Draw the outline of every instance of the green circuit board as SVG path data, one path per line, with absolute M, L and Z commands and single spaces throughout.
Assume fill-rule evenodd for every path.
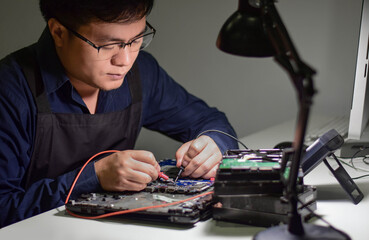
M 279 169 L 280 167 L 280 163 L 278 162 L 261 161 L 257 160 L 249 159 L 242 157 L 244 158 L 224 158 L 221 163 L 219 167 L 221 169 L 251 169 L 268 170 Z

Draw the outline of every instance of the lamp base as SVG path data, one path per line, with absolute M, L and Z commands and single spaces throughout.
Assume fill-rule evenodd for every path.
M 333 229 L 328 227 L 310 224 L 303 224 L 304 229 L 306 234 L 301 235 L 297 235 L 293 234 L 288 231 L 288 225 L 281 225 L 266 229 L 260 232 L 254 236 L 253 240 L 264 240 L 262 239 L 268 240 L 272 239 L 295 240 L 306 240 L 310 239 L 329 240 L 350 240 L 351 238 L 346 234 L 338 230 Z

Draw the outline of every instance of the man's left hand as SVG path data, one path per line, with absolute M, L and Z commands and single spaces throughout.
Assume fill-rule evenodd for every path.
M 208 136 L 204 135 L 196 139 L 185 143 L 177 150 L 176 155 L 177 163 L 177 167 L 183 166 L 185 168 L 181 176 L 189 176 L 193 178 L 199 178 L 201 177 L 207 179 L 215 177 L 218 166 L 222 158 L 222 154 L 214 140 Z

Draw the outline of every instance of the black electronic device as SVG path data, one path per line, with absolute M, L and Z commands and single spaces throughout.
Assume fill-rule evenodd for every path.
M 250 150 L 228 150 L 226 154 L 223 158 L 218 170 L 214 186 L 215 194 L 220 195 L 253 194 L 278 193 L 282 193 L 283 189 L 283 183 L 281 180 L 281 165 L 282 151 L 275 149 L 268 149 Z
M 214 202 L 213 219 L 236 222 L 259 226 L 270 226 L 288 222 L 288 213 L 290 206 L 284 195 L 284 185 L 288 177 L 289 171 L 288 164 L 282 161 L 288 159 L 287 154 L 292 145 L 285 141 L 281 146 L 285 149 L 233 150 L 228 150 L 220 165 L 214 185 Z M 307 186 L 303 184 L 303 177 L 310 172 L 322 162 L 324 162 L 356 205 L 364 196 L 338 161 L 338 168 L 332 167 L 325 158 L 331 155 L 342 146 L 344 140 L 336 130 L 332 129 L 321 136 L 312 144 L 307 148 L 302 160 L 297 183 L 298 197 L 299 198 L 298 209 L 300 215 L 305 221 L 311 217 L 311 211 L 307 210 L 307 206 L 312 210 L 316 210 L 316 188 L 312 186 Z
M 137 192 L 106 192 L 82 194 L 78 199 L 69 201 L 66 205 L 66 209 L 77 214 L 87 216 L 96 216 L 147 207 L 149 208 L 140 211 L 118 215 L 121 217 L 153 222 L 169 223 L 185 225 L 192 225 L 199 221 L 211 217 L 212 207 L 212 195 L 213 181 L 200 179 L 180 179 L 174 183 L 173 179 L 177 174 L 179 169 L 175 165 L 175 160 L 171 159 L 166 159 L 159 162 L 162 171 L 171 178 L 168 180 L 157 180 L 150 183 L 143 191 Z M 173 205 L 156 208 L 151 207 L 185 200 L 192 199 Z M 204 195 L 196 197 L 203 193 Z
M 284 150 L 278 149 L 264 149 L 250 150 L 252 149 L 240 150 L 228 150 L 220 163 L 214 185 L 215 194 L 221 195 L 230 194 L 283 194 L 284 183 L 288 177 L 290 169 L 286 162 L 281 160 L 286 158 Z M 299 170 L 298 185 L 302 185 L 303 181 L 302 176 L 302 170 Z
M 343 138 L 335 129 L 331 129 L 318 138 L 318 139 L 307 148 L 305 153 L 301 161 L 301 165 L 304 175 L 308 174 L 308 173 L 324 160 L 325 158 L 329 156 L 342 146 L 344 142 Z
M 266 227 L 277 225 L 288 222 L 288 213 L 291 207 L 287 200 L 281 194 L 242 194 L 238 195 L 214 195 L 213 219 L 218 220 L 227 221 L 251 225 Z M 317 210 L 316 200 L 317 196 L 316 188 L 312 186 L 304 186 L 304 190 L 300 193 L 298 195 L 300 202 L 298 205 L 298 209 L 303 219 L 306 220 L 310 219 L 312 215 L 311 211 Z
M 213 219 L 241 223 L 263 227 L 277 225 L 281 223 L 287 223 L 288 217 L 288 213 L 291 207 L 284 195 L 284 186 L 290 171 L 289 164 L 282 160 L 288 158 L 285 151 L 281 149 L 261 149 L 253 150 L 248 149 L 244 150 L 228 150 L 224 156 L 219 166 L 214 184 L 214 198 Z M 301 202 L 298 207 L 299 212 L 304 219 L 309 219 L 312 213 L 306 208 L 308 207 L 312 210 L 316 210 L 316 189 L 311 186 L 303 186 L 302 170 L 300 170 L 298 180 L 298 196 Z
M 291 142 L 286 142 L 278 145 L 284 149 L 232 150 L 228 150 L 221 163 L 218 170 L 214 185 L 214 200 L 213 219 L 266 227 L 288 222 L 288 216 L 290 209 L 290 205 L 284 194 L 284 186 L 289 174 L 289 166 L 287 162 L 288 158 L 288 153 L 292 147 Z M 307 147 L 302 159 L 297 183 L 298 207 L 299 214 L 303 220 L 308 220 L 312 215 L 311 211 L 316 210 L 316 188 L 312 186 L 307 186 L 303 184 L 303 177 L 310 172 L 322 162 L 324 162 L 350 197 L 355 204 L 361 201 L 363 194 L 342 166 L 336 159 L 338 167 L 334 167 L 325 159 L 342 146 L 343 142 L 343 138 L 336 130 L 332 129 L 321 136 L 312 144 Z
M 349 175 L 341 164 L 335 156 L 334 158 L 335 162 L 331 165 L 325 158 L 331 155 L 344 144 L 344 139 L 335 129 L 331 129 L 318 138 L 315 142 L 308 147 L 301 162 L 301 166 L 305 175 L 315 168 L 316 166 L 322 162 L 326 163 L 325 164 L 332 173 L 344 190 L 347 193 L 354 204 L 357 204 L 363 199 L 364 195 Z

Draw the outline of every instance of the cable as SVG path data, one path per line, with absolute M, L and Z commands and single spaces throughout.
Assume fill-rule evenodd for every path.
M 369 170 L 363 168 L 359 168 L 354 166 L 347 163 L 341 159 L 340 159 L 334 154 L 330 155 L 337 161 L 338 161 L 344 165 L 345 165 L 354 169 L 357 171 L 358 170 L 366 172 L 369 172 Z M 362 175 L 357 177 L 352 177 L 352 180 L 355 180 L 360 179 L 365 177 L 369 177 L 369 174 L 364 174 L 366 175 Z M 366 157 L 364 157 L 363 162 L 366 163 L 364 160 Z M 352 164 L 353 162 L 353 157 L 352 159 Z
M 75 186 L 75 185 L 81 174 L 89 162 L 98 156 L 107 153 L 111 153 L 120 152 L 117 150 L 106 150 L 108 151 L 103 151 L 98 153 L 94 155 L 89 159 L 88 160 L 82 167 L 75 178 L 72 184 L 66 199 L 65 202 L 65 204 L 67 204 L 69 200 L 71 194 Z
M 218 130 L 213 129 L 209 130 L 206 130 L 202 132 L 199 134 L 198 135 L 196 138 L 198 138 L 202 135 L 208 132 L 217 132 L 225 135 L 235 140 L 241 144 L 245 149 L 248 149 L 248 147 L 241 141 L 237 138 L 225 132 Z
M 333 154 L 332 155 L 333 159 L 334 158 L 343 164 L 347 166 L 356 170 L 356 171 L 359 170 L 365 172 L 369 172 L 369 169 L 361 168 L 354 165 L 353 164 L 353 158 L 350 159 L 350 163 L 352 164 L 350 164 L 345 161 L 341 159 L 343 158 L 339 158 Z M 366 162 L 364 161 L 363 161 L 364 163 Z
M 75 217 L 86 219 L 99 219 L 112 216 L 125 214 L 134 212 L 143 211 L 149 209 L 165 207 L 174 205 L 188 201 L 201 197 L 208 195 L 213 194 L 213 191 L 209 191 L 186 199 L 164 204 L 152 206 L 143 207 L 139 208 L 120 211 L 104 214 L 103 214 L 96 216 L 83 216 L 72 212 L 67 209 L 66 210 L 69 214 Z M 89 159 L 87 161 L 82 167 L 75 178 L 72 184 L 64 204 L 67 204 L 69 200 L 71 193 L 72 193 L 76 183 L 78 180 L 81 174 L 89 162 L 98 156 L 107 153 L 111 153 L 120 152 L 117 150 L 106 150 L 108 151 L 103 151 L 98 153 L 94 155 Z
M 368 162 L 369 157 L 367 156 L 366 156 L 362 159 L 363 163 L 366 163 L 364 164 L 369 165 L 369 160 Z
M 367 169 L 354 166 L 351 165 L 340 159 L 338 159 L 341 163 L 347 166 L 356 170 L 359 170 L 365 172 L 369 172 L 369 170 Z
M 364 147 L 366 148 L 361 149 L 354 153 L 352 157 L 351 158 L 350 162 L 352 165 L 355 170 L 356 168 L 354 165 L 353 160 L 357 154 L 367 149 L 368 149 L 368 147 Z
M 360 179 L 365 177 L 369 177 L 369 174 L 364 174 L 366 175 L 362 175 L 357 177 L 351 178 L 354 180 Z
M 209 191 L 183 200 L 181 200 L 174 202 L 163 204 L 153 206 L 149 206 L 133 209 L 126 210 L 109 213 L 103 214 L 96 216 L 84 216 L 76 214 L 72 212 L 67 209 L 66 210 L 70 215 L 81 218 L 86 219 L 99 219 L 112 216 L 125 214 L 134 212 L 145 211 L 143 210 L 158 208 L 170 206 L 185 202 L 201 197 L 213 194 L 213 191 Z

